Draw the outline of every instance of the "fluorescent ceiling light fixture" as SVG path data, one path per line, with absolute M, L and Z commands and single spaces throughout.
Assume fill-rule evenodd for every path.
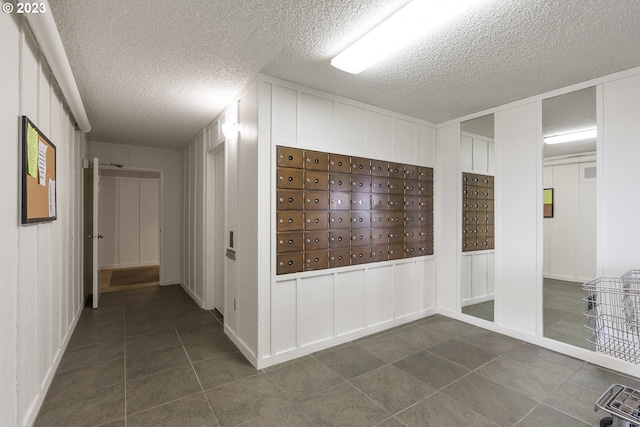
M 585 130 L 573 132 L 547 137 L 544 138 L 544 143 L 549 144 L 556 144 L 577 141 L 596 138 L 597 136 L 597 129 L 588 129 L 590 130 Z
M 418 37 L 442 25 L 463 12 L 481 0 L 413 0 L 397 12 L 347 48 L 331 60 L 331 65 L 349 73 L 357 74 L 395 51 L 400 49 Z

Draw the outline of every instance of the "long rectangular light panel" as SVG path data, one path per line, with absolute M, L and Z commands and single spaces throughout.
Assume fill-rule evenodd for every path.
M 597 129 L 590 129 L 581 131 L 573 132 L 547 137 L 544 138 L 544 144 L 554 144 L 570 142 L 583 140 L 595 138 L 597 137 Z
M 416 38 L 442 25 L 461 13 L 480 0 L 414 0 L 351 45 L 331 60 L 331 65 L 349 73 L 357 74 L 395 51 L 400 49 Z

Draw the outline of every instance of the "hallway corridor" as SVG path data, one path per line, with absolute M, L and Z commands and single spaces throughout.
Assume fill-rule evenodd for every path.
M 36 421 L 35 426 L 96 426 L 123 427 L 146 426 L 334 426 L 457 426 L 461 425 L 538 427 L 544 425 L 585 427 L 595 425 L 606 414 L 593 412 L 594 402 L 611 383 L 618 381 L 640 389 L 640 381 L 498 334 L 438 315 L 263 370 L 253 368 L 224 334 L 221 321 L 210 311 L 201 310 L 179 286 L 136 289 L 102 295 L 100 310 L 85 308 Z

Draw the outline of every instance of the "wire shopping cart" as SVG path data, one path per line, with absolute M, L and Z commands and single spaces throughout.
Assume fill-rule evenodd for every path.
M 584 297 L 586 304 L 585 316 L 588 318 L 585 327 L 591 330 L 592 334 L 587 340 L 595 345 L 596 351 L 636 364 L 640 364 L 640 270 L 633 270 L 619 278 L 600 277 L 583 285 Z
M 612 384 L 596 403 L 595 411 L 601 409 L 611 414 L 611 417 L 605 417 L 600 422 L 600 427 L 636 427 L 640 425 L 640 391 L 631 388 L 620 384 Z
M 636 364 L 640 364 L 640 270 L 633 270 L 618 278 L 601 277 L 583 285 L 584 297 L 586 304 L 585 315 L 587 319 L 586 327 L 591 330 L 592 334 L 587 340 L 595 345 L 596 351 Z M 596 403 L 595 411 L 601 409 L 609 413 L 612 417 L 606 417 L 600 420 L 600 427 L 640 427 L 640 391 L 620 384 L 612 384 Z

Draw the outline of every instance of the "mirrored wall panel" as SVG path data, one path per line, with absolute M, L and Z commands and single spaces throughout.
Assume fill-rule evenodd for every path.
M 596 278 L 596 209 L 597 205 L 596 182 L 597 175 L 596 164 L 596 87 L 591 87 L 544 100 L 542 104 L 542 120 L 544 153 L 543 170 L 544 203 L 543 222 L 544 244 L 543 249 L 543 293 L 544 297 L 543 314 L 544 336 L 556 340 L 583 348 L 593 349 L 593 345 L 586 341 L 591 332 L 584 326 L 585 322 L 582 284 Z
M 462 234 L 461 275 L 461 305 L 463 313 L 490 321 L 494 320 L 494 273 L 495 269 L 494 184 L 494 116 L 492 114 L 463 122 L 461 126 L 462 180 Z

